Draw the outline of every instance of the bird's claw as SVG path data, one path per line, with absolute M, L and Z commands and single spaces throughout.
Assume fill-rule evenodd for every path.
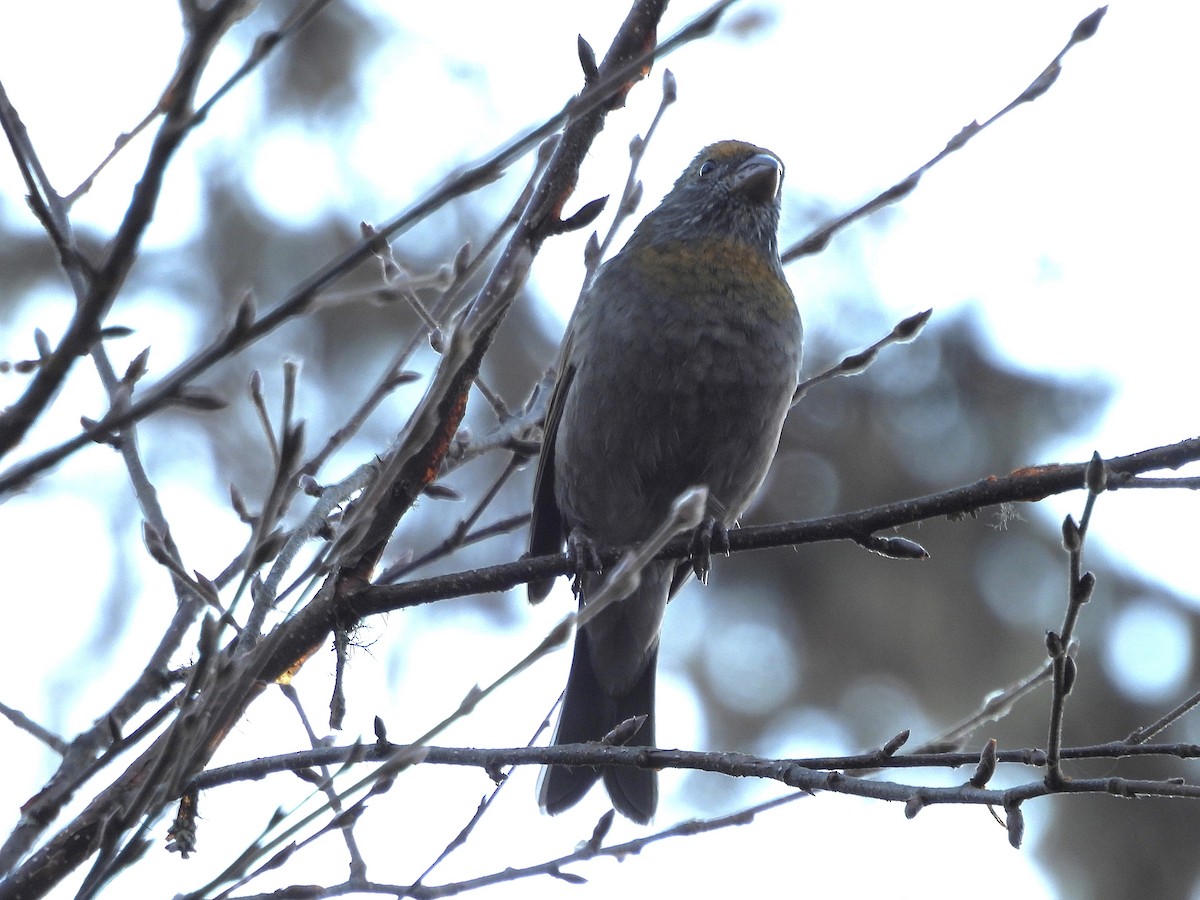
M 572 584 L 573 591 L 577 596 L 582 589 L 583 576 L 590 572 L 599 572 L 604 569 L 596 543 L 577 529 L 569 534 L 566 543 L 566 554 L 569 562 L 574 572 Z
M 691 560 L 694 572 L 701 584 L 707 584 L 709 572 L 711 568 L 711 557 L 713 552 L 727 555 L 729 551 L 729 540 L 727 526 L 722 522 L 711 517 L 705 519 L 694 531 L 690 547 Z

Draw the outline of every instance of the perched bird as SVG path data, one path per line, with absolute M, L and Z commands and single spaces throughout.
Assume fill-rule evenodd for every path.
M 560 353 L 558 375 L 546 419 L 534 494 L 530 549 L 533 555 L 560 553 L 565 539 L 579 562 L 594 549 L 632 544 L 646 538 L 665 520 L 672 501 L 690 486 L 705 485 L 709 492 L 706 522 L 698 530 L 699 568 L 707 570 L 707 538 L 733 524 L 759 488 L 773 458 L 797 381 L 802 339 L 800 319 L 779 258 L 777 237 L 783 165 L 774 153 L 741 141 L 721 141 L 703 149 L 658 206 L 643 219 L 621 251 L 600 267 L 571 318 Z M 598 740 L 630 717 L 647 716 L 631 744 L 655 745 L 654 696 L 660 626 L 668 599 L 690 577 L 692 562 L 654 561 L 644 570 L 638 588 L 578 631 L 555 744 Z M 657 807 L 657 778 L 652 770 L 614 766 L 603 769 L 604 784 L 617 811 L 639 823 L 648 822 Z M 539 802 L 552 815 L 574 805 L 602 775 L 596 768 L 551 766 L 543 773 Z M 583 571 L 579 583 L 581 605 L 602 585 L 604 575 Z M 536 603 L 548 594 L 553 580 L 530 583 L 529 598 Z

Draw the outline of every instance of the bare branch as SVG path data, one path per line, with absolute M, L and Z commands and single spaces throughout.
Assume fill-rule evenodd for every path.
M 190 29 L 162 124 L 152 144 L 147 161 L 121 225 L 108 246 L 104 261 L 86 278 L 72 278 L 79 304 L 56 351 L 43 361 L 21 398 L 0 416 L 0 457 L 18 445 L 43 410 L 50 403 L 76 359 L 89 350 L 135 259 L 138 246 L 156 208 L 168 164 L 191 129 L 192 97 L 213 47 L 241 8 L 241 0 L 221 0 L 196 21 Z M 69 273 L 83 270 L 66 261 L 77 258 L 61 211 L 49 214 L 55 225 L 50 232 Z M 127 409 L 121 413 L 108 415 L 91 431 L 97 434 L 115 430 L 130 421 Z M 55 197 L 43 172 L 39 186 L 45 198 Z M 1 112 L 12 110 L 4 97 Z
M 925 163 L 892 186 L 865 203 L 818 229 L 782 252 L 781 257 L 785 265 L 805 256 L 821 252 L 833 236 L 854 222 L 906 197 L 916 188 L 924 174 L 950 154 L 960 149 L 981 132 L 1017 107 L 1042 95 L 1056 81 L 1061 69 L 1061 61 L 1074 45 L 1093 36 L 1108 8 L 1101 7 L 1087 16 L 1077 25 L 1065 46 L 1030 85 L 1007 105 L 982 124 L 972 121 L 949 140 L 944 148 Z
M 962 517 L 994 504 L 1033 501 L 1083 488 L 1088 462 L 1068 465 L 1033 466 L 1015 471 L 1006 477 L 990 476 L 969 485 L 892 504 L 814 520 L 738 529 L 729 533 L 730 552 L 840 540 L 858 541 L 859 537 L 937 517 Z M 564 555 L 531 558 L 518 562 L 403 584 L 366 587 L 354 596 L 353 608 L 365 616 L 456 596 L 511 589 L 532 579 L 574 574 L 574 569 Z M 1200 437 L 1104 461 L 1109 473 L 1141 473 L 1166 468 L 1175 468 L 1200 459 Z M 678 538 L 667 545 L 662 558 L 684 559 L 690 554 L 690 541 Z M 612 565 L 620 555 L 620 548 L 601 551 L 600 561 Z
M 1047 784 L 1057 787 L 1066 781 L 1061 768 L 1060 750 L 1062 745 L 1065 705 L 1076 679 L 1075 644 L 1075 628 L 1083 607 L 1091 598 L 1096 580 L 1092 573 L 1082 571 L 1082 553 L 1096 498 L 1107 488 L 1107 466 L 1097 452 L 1085 466 L 1084 483 L 1088 491 L 1083 514 L 1078 525 L 1071 516 L 1067 516 L 1062 525 L 1063 545 L 1069 556 L 1069 576 L 1066 611 L 1063 625 L 1059 632 L 1049 631 L 1046 635 L 1046 644 L 1052 666 L 1052 693 L 1047 754 Z
M 800 383 L 793 394 L 792 405 L 797 404 L 814 386 L 838 377 L 860 374 L 870 366 L 884 347 L 913 340 L 918 336 L 933 313 L 933 309 L 927 309 L 921 312 L 908 316 L 896 325 L 888 335 L 877 341 L 867 348 L 844 358 L 834 366 Z

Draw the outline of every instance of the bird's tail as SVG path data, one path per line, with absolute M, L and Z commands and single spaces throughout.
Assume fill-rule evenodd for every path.
M 627 692 L 615 695 L 605 690 L 596 675 L 586 633 L 581 629 L 576 636 L 573 660 L 554 744 L 567 744 L 598 740 L 618 725 L 632 717 L 647 716 L 634 738 L 637 745 L 655 746 L 654 701 L 658 644 L 647 655 L 645 667 Z M 657 803 L 657 776 L 653 770 L 625 766 L 593 767 L 549 766 L 543 771 L 538 802 L 549 814 L 557 814 L 576 804 L 603 774 L 604 784 L 617 811 L 636 822 L 644 824 L 653 816 Z

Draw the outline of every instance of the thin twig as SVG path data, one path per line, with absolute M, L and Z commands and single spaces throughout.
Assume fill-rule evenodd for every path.
M 1200 691 L 1192 695 L 1167 713 L 1151 724 L 1135 730 L 1126 740 L 1131 743 L 1143 744 L 1173 724 L 1186 714 L 1200 705 Z
M 10 721 L 14 726 L 28 733 L 59 755 L 64 755 L 67 751 L 69 746 L 68 742 L 56 734 L 36 722 L 18 710 L 0 701 L 0 714 Z
M 1100 7 L 1078 23 L 1066 45 L 1027 88 L 1002 109 L 982 124 L 972 121 L 949 140 L 943 149 L 903 179 L 865 203 L 825 225 L 783 251 L 781 258 L 786 265 L 802 257 L 821 252 L 833 236 L 851 224 L 875 212 L 904 198 L 914 190 L 925 173 L 952 153 L 960 149 L 982 131 L 1022 104 L 1037 99 L 1053 85 L 1061 71 L 1061 60 L 1074 45 L 1094 35 L 1108 7 Z
M 839 377 L 859 374 L 872 364 L 882 349 L 891 344 L 905 343 L 916 338 L 932 315 L 933 309 L 927 309 L 921 312 L 908 316 L 894 326 L 890 333 L 867 348 L 844 358 L 838 363 L 815 376 L 800 383 L 795 390 L 791 402 L 794 407 L 814 386 Z
M 415 559 L 388 568 L 376 579 L 378 583 L 391 583 L 402 577 L 407 573 L 434 560 L 445 556 L 466 545 L 470 530 L 487 508 L 495 499 L 502 487 L 524 462 L 522 457 L 513 455 L 471 511 L 457 523 L 452 532 L 435 547 Z
M 548 148 L 545 142 L 537 155 L 537 163 L 519 196 L 478 253 L 471 254 L 469 245 L 465 244 L 460 249 L 451 268 L 451 282 L 443 288 L 431 311 L 432 318 L 440 325 L 455 310 L 465 287 L 516 224 L 528 202 L 549 158 Z M 315 477 L 328 458 L 360 429 L 370 414 L 398 385 L 397 377 L 421 342 L 428 339 L 430 333 L 423 328 L 414 333 L 391 361 L 376 385 L 361 404 L 323 446 L 301 469 L 301 473 Z
M 1060 753 L 1062 743 L 1066 700 L 1074 685 L 1077 670 L 1074 655 L 1074 631 L 1084 604 L 1090 600 L 1095 583 L 1094 574 L 1082 572 L 1082 553 L 1096 499 L 1106 488 L 1108 477 L 1106 466 L 1097 452 L 1085 468 L 1083 485 L 1089 490 L 1079 524 L 1068 514 L 1062 525 L 1063 545 L 1069 557 L 1069 572 L 1067 606 L 1061 631 L 1047 631 L 1046 644 L 1053 668 L 1053 682 L 1047 751 L 1047 783 L 1056 787 L 1066 780 L 1062 772 Z
M 677 89 L 675 77 L 668 68 L 663 73 L 661 100 L 644 135 L 638 135 L 631 140 L 629 150 L 630 164 L 625 184 L 615 214 L 603 239 L 599 241 L 593 232 L 585 257 L 585 273 L 581 294 L 585 293 L 597 268 L 606 255 L 621 225 L 636 211 L 642 196 L 642 183 L 637 178 L 637 172 L 647 147 L 668 107 L 677 100 Z
M 509 779 L 514 767 L 510 766 L 505 771 L 498 768 L 489 770 L 496 782 L 494 789 L 479 805 L 468 822 L 416 879 L 414 886 L 420 886 L 436 868 L 457 849 L 465 845 L 467 840 L 484 816 L 493 806 L 502 789 L 509 783 Z M 544 719 L 525 746 L 533 747 L 550 724 Z
M 196 21 L 189 33 L 164 119 L 154 139 L 145 166 L 117 232 L 107 246 L 104 259 L 87 280 L 85 295 L 77 297 L 77 307 L 58 346 L 36 371 L 21 397 L 0 416 L 0 457 L 17 446 L 55 395 L 76 359 L 90 348 L 136 257 L 140 241 L 155 212 L 168 165 L 189 132 L 193 96 L 213 46 L 240 10 L 242 0 L 221 0 Z M 92 437 L 101 436 L 137 420 L 130 417 L 131 406 L 110 412 L 98 425 L 87 430 Z M 71 254 L 69 239 L 63 234 L 49 232 L 61 254 Z M 56 197 L 46 181 L 42 197 Z

